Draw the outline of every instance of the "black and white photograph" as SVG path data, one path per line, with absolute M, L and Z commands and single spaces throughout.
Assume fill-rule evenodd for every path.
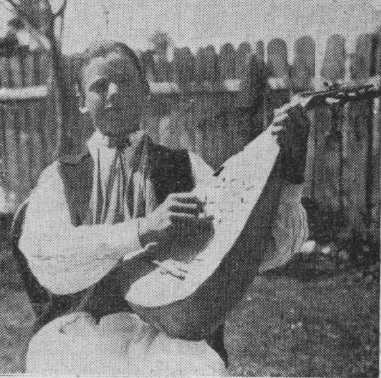
M 208 377 L 229 376 L 260 377 L 379 377 L 381 56 L 381 0 L 0 0 L 0 376 L 99 377 Z

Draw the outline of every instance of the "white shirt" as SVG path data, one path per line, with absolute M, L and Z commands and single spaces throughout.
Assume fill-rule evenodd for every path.
M 37 185 L 30 195 L 23 231 L 19 245 L 26 258 L 33 273 L 42 285 L 55 294 L 66 294 L 78 292 L 89 287 L 104 277 L 118 262 L 121 258 L 125 258 L 142 248 L 138 236 L 138 224 L 136 219 L 129 219 L 123 223 L 73 226 L 65 196 L 63 184 L 58 171 L 58 162 L 54 162 L 43 171 Z M 277 218 L 273 227 L 274 242 L 269 247 L 259 271 L 263 271 L 283 264 L 289 260 L 294 253 L 299 251 L 301 245 L 307 236 L 307 226 L 305 212 L 300 202 L 302 185 L 284 185 Z M 101 177 L 103 184 L 107 180 L 111 163 L 117 149 L 108 147 L 107 138 L 96 131 L 88 142 L 89 151 L 94 160 L 98 150 L 101 162 Z M 195 186 L 210 177 L 212 170 L 200 157 L 190 152 L 190 159 Z

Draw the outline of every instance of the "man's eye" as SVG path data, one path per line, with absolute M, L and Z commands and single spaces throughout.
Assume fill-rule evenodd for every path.
M 91 85 L 90 89 L 97 92 L 102 92 L 107 91 L 108 85 L 107 81 L 97 81 Z
M 130 85 L 130 79 L 126 77 L 121 77 L 123 78 L 120 78 L 117 82 L 119 86 L 126 86 Z

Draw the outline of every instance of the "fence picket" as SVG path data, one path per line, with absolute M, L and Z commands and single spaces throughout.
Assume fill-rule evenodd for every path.
M 154 81 L 159 82 L 167 82 L 171 80 L 171 65 L 168 61 L 167 56 L 164 54 L 158 54 L 157 58 L 154 63 Z
M 265 66 L 262 60 L 258 59 L 256 55 L 252 55 L 246 66 L 246 71 L 241 79 L 241 89 L 236 98 L 236 103 L 238 107 L 245 109 L 245 115 L 241 115 L 241 120 L 246 119 L 248 123 L 247 127 L 249 128 L 249 138 L 252 139 L 256 137 L 264 128 L 264 102 L 267 83 L 267 75 Z
M 342 189 L 343 174 L 341 157 L 342 155 L 342 143 L 339 131 L 341 121 L 343 114 L 342 110 L 332 113 L 327 106 L 316 107 L 314 124 L 315 130 L 315 148 L 314 171 L 314 181 L 313 196 L 322 208 L 328 208 L 335 211 L 342 210 L 343 204 Z M 330 80 L 334 80 L 343 79 L 345 74 L 345 40 L 341 36 L 335 35 L 328 39 L 321 73 L 322 78 Z M 337 128 L 332 127 L 335 121 L 333 116 L 336 116 Z
M 151 50 L 147 50 L 149 51 L 142 52 L 140 56 L 140 61 L 144 72 L 148 81 L 155 81 L 155 65 L 153 57 L 153 54 Z
M 288 60 L 287 45 L 285 41 L 279 38 L 275 38 L 270 41 L 267 47 L 267 62 L 270 76 L 275 77 L 287 77 L 289 74 Z
M 212 45 L 208 45 L 205 49 L 204 54 L 205 54 L 205 58 L 204 62 L 205 66 L 205 81 L 212 85 L 213 85 L 217 82 L 219 77 L 218 72 L 218 58 L 215 49 Z
M 289 71 L 287 48 L 286 42 L 278 37 L 270 41 L 267 47 L 267 72 L 269 76 L 276 78 L 283 78 L 288 85 L 289 79 Z M 289 101 L 290 95 L 289 87 L 285 89 L 279 89 L 268 92 L 265 99 L 265 118 L 267 125 L 272 121 L 274 110 L 280 107 L 285 103 Z
M 178 49 L 175 48 L 173 65 L 174 73 L 175 80 L 181 88 L 185 88 L 189 86 L 195 79 L 195 60 L 192 54 L 190 49 L 186 47 Z
M 7 148 L 6 141 L 5 126 L 6 128 L 5 119 L 5 113 L 4 106 L 0 104 L 0 187 L 7 189 L 9 188 L 8 177 L 8 167 L 9 163 L 7 159 Z
M 380 172 L 381 168 L 380 146 L 381 138 L 380 140 L 381 124 L 381 99 L 377 98 L 374 102 L 374 113 L 375 115 L 373 125 L 372 142 L 372 168 L 371 175 L 373 180 L 371 184 L 372 188 L 371 199 L 371 216 L 372 222 L 371 229 L 375 238 L 379 237 L 380 219 L 380 195 L 381 197 L 380 189 L 381 181 Z M 381 28 L 379 28 L 375 34 L 374 64 L 375 74 L 381 75 Z
M 238 47 L 236 53 L 236 61 L 235 66 L 236 70 L 235 77 L 239 79 L 243 76 L 248 62 L 249 57 L 251 54 L 251 47 L 249 43 L 247 42 L 242 42 Z
M 10 190 L 15 192 L 16 196 L 16 200 L 19 200 L 19 191 L 18 189 L 20 185 L 18 165 L 19 153 L 18 143 L 17 128 L 18 123 L 15 115 L 16 109 L 11 107 L 6 106 L 5 119 L 5 135 L 7 150 L 7 167 L 8 181 Z
M 258 60 L 264 62 L 265 60 L 265 46 L 263 41 L 257 41 L 256 46 L 255 55 L 256 55 Z
M 26 104 L 25 115 L 25 131 L 27 134 L 27 150 L 25 151 L 28 155 L 28 159 L 29 164 L 28 169 L 30 185 L 33 186 L 35 185 L 39 175 L 44 167 L 44 163 L 42 155 L 43 154 L 41 142 L 41 128 L 39 124 L 40 122 L 38 118 L 38 105 L 34 104 Z M 29 52 L 24 57 L 24 81 L 26 86 L 37 85 L 38 81 L 36 65 L 38 56 L 33 52 Z
M 295 56 L 293 64 L 291 71 L 291 82 L 292 88 L 294 92 L 313 89 L 311 87 L 311 78 L 315 76 L 315 43 L 310 36 L 304 36 L 295 41 L 294 47 L 294 56 Z
M 371 152 L 367 148 L 371 148 L 372 120 L 372 101 L 364 100 L 364 101 L 353 103 L 349 103 L 346 108 L 348 115 L 347 121 L 343 126 L 343 158 L 344 198 L 345 212 L 348 218 L 349 223 L 359 229 L 363 229 L 369 225 L 368 207 L 370 212 L 370 197 L 371 183 L 367 184 L 370 178 L 366 176 L 371 174 L 368 170 L 371 166 Z M 373 36 L 369 34 L 365 34 L 358 37 L 356 45 L 356 52 L 350 56 L 351 58 L 350 73 L 353 80 L 368 78 L 371 75 L 372 63 Z
M 312 79 L 315 75 L 315 43 L 310 36 L 304 36 L 295 41 L 294 48 L 294 60 L 291 72 L 291 85 L 293 92 L 303 91 L 312 89 Z M 303 189 L 303 195 L 310 198 L 312 195 L 314 183 L 314 166 L 315 144 L 315 127 L 311 127 L 308 139 L 305 175 L 305 181 Z M 311 110 L 308 114 L 311 121 L 311 125 L 313 125 L 313 120 L 315 117 L 315 111 Z
M 206 125 L 204 121 L 204 110 L 202 98 L 202 95 L 195 97 L 193 107 L 194 111 L 193 115 L 193 119 L 195 138 L 195 151 L 200 157 L 204 158 L 205 154 L 206 142 L 205 143 L 206 135 Z
M 221 47 L 218 60 L 218 63 L 220 75 L 220 79 L 222 80 L 235 78 L 236 68 L 235 70 L 236 53 L 235 49 L 231 43 L 226 43 Z
M 11 85 L 11 79 L 10 72 L 9 61 L 8 57 L 4 56 L 0 56 L 0 83 L 1 87 L 10 87 Z
M 327 42 L 326 51 L 324 56 L 322 68 L 321 72 L 321 76 L 327 80 L 333 81 L 340 78 L 344 78 L 345 74 L 346 48 L 345 50 L 345 40 L 343 36 L 336 34 L 328 38 Z
M 19 52 L 21 53 L 15 55 L 11 55 L 9 58 L 10 73 L 11 79 L 11 86 L 14 87 L 22 87 L 24 84 L 24 76 L 23 61 L 24 53 Z

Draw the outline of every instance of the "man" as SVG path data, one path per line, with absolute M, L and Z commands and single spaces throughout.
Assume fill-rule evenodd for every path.
M 66 296 L 61 313 L 65 314 L 48 323 L 31 339 L 27 359 L 27 373 L 122 375 L 226 375 L 224 364 L 219 356 L 205 341 L 195 342 L 170 338 L 132 313 L 119 290 L 118 277 L 140 250 L 140 256 L 151 252 L 149 245 L 164 246 L 174 237 L 203 226 L 209 227 L 212 219 L 198 216 L 203 211 L 203 202 L 189 193 L 195 184 L 208 178 L 212 170 L 199 157 L 185 151 L 171 151 L 155 144 L 138 129 L 148 92 L 148 86 L 135 54 L 124 44 L 106 41 L 95 44 L 86 51 L 81 77 L 82 111 L 88 111 L 96 131 L 87 143 L 88 150 L 78 156 L 63 157 L 45 170 L 30 197 L 20 247 L 27 259 L 32 271 L 42 285 L 54 294 Z M 304 214 L 296 198 L 287 215 L 293 214 L 299 219 L 298 230 L 292 229 L 294 246 L 300 244 L 305 235 Z M 279 262 L 279 256 L 273 247 L 263 269 L 268 269 Z M 288 190 L 300 192 L 300 188 L 289 184 Z

